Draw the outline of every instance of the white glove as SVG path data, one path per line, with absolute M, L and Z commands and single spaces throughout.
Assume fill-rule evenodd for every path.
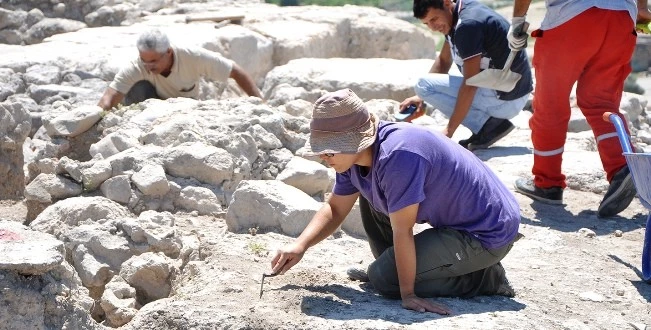
M 512 50 L 518 51 L 526 48 L 528 36 L 527 32 L 528 24 L 526 21 L 526 16 L 521 17 L 513 17 L 511 25 L 508 32 L 507 37 L 509 44 L 509 48 Z

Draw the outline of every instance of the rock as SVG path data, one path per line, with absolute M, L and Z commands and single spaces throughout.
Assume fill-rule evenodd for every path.
M 85 191 L 91 191 L 95 190 L 100 187 L 102 183 L 111 178 L 112 172 L 111 162 L 104 160 L 94 162 L 91 166 L 80 170 L 81 175 L 83 187 Z
M 271 39 L 259 33 L 238 25 L 230 24 L 215 31 L 216 36 L 213 40 L 205 42 L 203 47 L 209 50 L 215 51 L 234 61 L 246 71 L 256 82 L 259 86 L 263 85 L 265 75 L 272 69 L 273 65 L 272 59 L 274 51 L 274 44 Z
M 623 232 L 621 230 L 617 230 L 614 232 L 614 236 L 617 237 L 621 237 L 623 236 Z
M 84 17 L 84 20 L 89 27 L 112 26 L 119 26 L 121 22 L 125 19 L 129 10 L 134 10 L 133 5 L 129 4 L 119 4 L 121 5 L 109 6 L 103 6 L 99 8 L 95 11 L 88 14 Z
M 584 301 L 600 302 L 604 302 L 605 301 L 605 297 L 597 293 L 590 291 L 586 292 L 584 292 L 579 295 L 580 299 Z
M 0 140 L 0 178 L 0 199 L 15 199 L 22 198 L 25 188 L 24 158 L 23 145 L 29 134 L 31 129 L 31 119 L 27 110 L 19 103 L 6 101 L 0 103 L 0 136 L 3 136 Z M 0 87 L 2 79 L 0 69 Z
M 113 275 L 109 265 L 99 262 L 87 249 L 82 243 L 73 250 L 72 255 L 74 266 L 81 279 L 84 286 L 89 287 L 103 287 L 110 280 Z
M 315 90 L 326 90 L 331 91 L 350 87 L 361 99 L 390 99 L 400 102 L 414 94 L 413 88 L 417 79 L 429 70 L 432 64 L 431 60 L 420 60 L 370 59 L 330 58 L 326 59 L 304 58 L 291 61 L 285 65 L 275 67 L 267 75 L 263 89 L 264 97 L 270 100 L 276 99 L 276 89 L 286 84 L 296 87 L 303 87 L 306 91 Z
M 318 196 L 322 198 L 323 194 L 327 192 L 334 182 L 334 177 L 331 177 L 327 168 L 319 163 L 299 157 L 293 157 L 287 164 L 285 168 L 276 178 L 276 179 L 301 190 L 311 196 Z
M 41 275 L 57 267 L 64 261 L 65 255 L 65 251 L 63 243 L 51 235 L 32 230 L 18 223 L 14 222 L 0 220 L 0 271 L 14 271 L 23 275 Z
M 199 187 L 187 186 L 182 189 L 178 198 L 174 201 L 175 205 L 189 211 L 196 211 L 198 215 L 213 215 L 222 213 L 221 201 L 215 193 L 209 189 L 204 187 Z
M 138 296 L 142 298 L 141 304 L 145 304 L 155 300 L 167 297 L 171 290 L 171 284 L 170 277 L 176 270 L 173 264 L 173 260 L 160 253 L 145 253 L 141 255 L 132 257 L 123 264 L 119 275 L 130 285 L 136 289 Z
M 91 145 L 89 151 L 90 155 L 93 157 L 99 154 L 106 158 L 133 147 L 136 147 L 141 145 L 138 139 L 141 133 L 140 131 L 134 130 L 124 130 L 108 134 L 99 141 Z
M 25 189 L 25 199 L 44 203 L 51 203 L 63 199 L 80 195 L 82 192 L 82 186 L 62 176 L 51 174 L 39 174 Z
M 58 18 L 44 18 L 37 23 L 31 26 L 25 33 L 25 42 L 28 44 L 33 44 L 41 42 L 44 39 L 53 35 L 68 32 L 74 32 L 88 26 L 84 23 L 73 20 Z
M 128 209 L 110 200 L 103 197 L 75 197 L 62 200 L 46 208 L 30 225 L 32 229 L 52 234 L 56 236 L 69 227 L 79 226 L 79 222 L 87 220 L 94 221 L 105 221 L 127 217 L 131 214 Z
M 7 29 L 14 29 L 18 28 L 22 25 L 25 20 L 27 16 L 27 12 L 20 10 L 13 11 L 2 8 L 0 8 L 0 30 Z
M 0 101 L 5 101 L 8 97 L 25 91 L 25 84 L 21 76 L 15 73 L 12 69 L 8 68 L 0 68 Z M 16 103 L 15 99 L 12 103 Z M 12 105 L 12 107 L 16 107 L 16 105 Z
M 305 100 L 300 99 L 296 99 L 285 103 L 284 108 L 286 112 L 294 116 L 301 116 L 306 118 L 311 119 L 312 115 L 312 103 Z
M 646 72 L 651 65 L 651 36 L 644 34 L 638 34 L 636 41 L 636 45 L 631 61 L 631 65 L 633 72 Z
M 322 205 L 298 189 L 278 181 L 270 181 L 244 180 L 238 185 L 234 193 L 226 214 L 226 223 L 230 231 L 236 232 L 253 227 L 268 228 L 280 228 L 283 233 L 292 236 L 299 235 Z
M 83 106 L 77 108 L 74 110 L 53 119 L 44 122 L 44 126 L 49 136 L 61 136 L 74 137 L 84 132 L 85 132 L 101 119 L 103 111 L 99 106 Z
M 58 84 L 61 80 L 61 71 L 58 67 L 50 65 L 35 65 L 28 68 L 26 72 L 23 76 L 27 84 L 45 85 L 48 84 Z
M 261 125 L 257 124 L 249 127 L 248 131 L 254 138 L 256 142 L 258 148 L 263 149 L 277 149 L 283 147 L 283 143 L 277 137 L 277 135 L 271 133 L 265 130 Z
M 68 248 L 72 250 L 76 249 L 80 245 L 84 245 L 88 251 L 98 262 L 106 264 L 115 272 L 119 271 L 121 264 L 135 254 L 138 251 L 132 251 L 129 241 L 125 237 L 109 232 L 114 228 L 107 228 L 92 224 L 85 224 L 69 229 L 62 238 L 66 240 Z
M 586 237 L 591 238 L 592 238 L 596 237 L 596 233 L 592 230 L 587 228 L 582 228 L 577 232 L 579 233 Z
M 234 168 L 234 163 L 232 155 L 223 149 L 199 143 L 181 145 L 168 150 L 164 165 L 167 173 L 174 176 L 187 178 L 192 177 L 202 182 L 220 186 L 222 182 L 231 178 Z
M 166 176 L 164 168 L 160 165 L 156 164 L 148 164 L 131 176 L 131 179 L 136 186 L 144 195 L 153 196 L 160 196 L 165 194 L 170 190 L 170 186 Z
M 125 204 L 129 203 L 132 194 L 130 180 L 128 175 L 119 175 L 108 179 L 101 184 L 100 190 L 105 197 L 112 200 L 120 203 Z
M 103 310 L 106 315 L 108 325 L 115 327 L 119 327 L 129 322 L 137 313 L 136 290 L 129 285 L 121 276 L 115 276 L 106 286 L 101 298 L 100 303 Z

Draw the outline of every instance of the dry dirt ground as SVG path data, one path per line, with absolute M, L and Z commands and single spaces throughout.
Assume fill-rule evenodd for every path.
M 601 199 L 600 195 L 568 189 L 565 195 L 566 206 L 562 207 L 544 205 L 517 194 L 523 217 L 521 231 L 526 237 L 519 241 L 503 262 L 509 278 L 517 293 L 516 298 L 492 297 L 478 297 L 471 299 L 438 298 L 433 300 L 454 310 L 450 317 L 401 309 L 400 301 L 381 298 L 371 285 L 350 280 L 345 275 L 346 268 L 352 265 L 366 265 L 373 259 L 365 240 L 339 233 L 309 250 L 301 262 L 285 275 L 266 279 L 263 296 L 259 297 L 261 274 L 270 269 L 269 264 L 275 250 L 282 245 L 291 242 L 292 238 L 272 232 L 228 233 L 223 219 L 177 213 L 177 224 L 183 233 L 196 232 L 201 238 L 203 260 L 189 264 L 177 278 L 172 297 L 148 304 L 125 329 L 415 329 L 435 328 L 474 329 L 633 329 L 651 326 L 651 285 L 640 281 L 641 253 L 647 211 L 637 200 L 618 217 L 606 220 L 596 217 L 596 207 Z M 27 212 L 21 202 L 1 201 L 0 212 L 3 218 L 21 221 Z M 479 152 L 478 156 L 490 164 L 496 159 L 490 156 L 501 150 L 498 146 L 494 151 Z M 593 230 L 596 237 L 588 237 L 581 228 Z

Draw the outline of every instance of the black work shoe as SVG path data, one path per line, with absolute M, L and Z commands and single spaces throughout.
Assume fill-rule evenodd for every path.
M 559 187 L 541 188 L 535 186 L 532 179 L 519 178 L 515 182 L 515 187 L 516 191 L 529 197 L 536 200 L 549 204 L 553 204 L 558 205 L 562 204 L 563 188 Z
M 467 149 L 469 144 L 477 141 L 478 137 L 478 135 L 473 133 L 468 139 L 460 140 L 459 143 L 461 146 Z
M 498 278 L 503 279 L 496 290 L 495 295 L 503 296 L 512 298 L 515 297 L 516 293 L 514 289 L 506 276 L 505 271 L 503 267 L 500 262 L 492 266 L 499 274 Z
M 625 166 L 613 176 L 608 189 L 598 209 L 598 213 L 599 217 L 610 217 L 619 213 L 628 207 L 636 194 L 636 189 L 628 166 Z
M 492 117 L 489 118 L 477 134 L 477 138 L 476 141 L 470 142 L 467 149 L 472 150 L 483 149 L 487 148 L 505 136 L 513 130 L 514 126 L 509 120 Z
M 366 270 L 356 267 L 351 267 L 347 269 L 347 274 L 350 279 L 355 280 L 362 282 L 368 282 L 370 281 L 367 273 Z

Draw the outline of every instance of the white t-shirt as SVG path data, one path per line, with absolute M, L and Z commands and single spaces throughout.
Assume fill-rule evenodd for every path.
M 177 97 L 197 98 L 199 88 L 200 77 L 217 82 L 224 82 L 229 78 L 233 65 L 232 61 L 223 57 L 219 54 L 199 47 L 191 48 L 176 46 L 171 46 L 174 54 L 174 62 L 170 74 L 166 77 L 159 74 L 152 74 L 146 70 L 144 64 L 139 57 L 131 62 L 117 73 L 109 87 L 123 94 L 127 94 L 133 85 L 142 80 L 147 80 L 155 86 L 157 94 L 163 99 Z

